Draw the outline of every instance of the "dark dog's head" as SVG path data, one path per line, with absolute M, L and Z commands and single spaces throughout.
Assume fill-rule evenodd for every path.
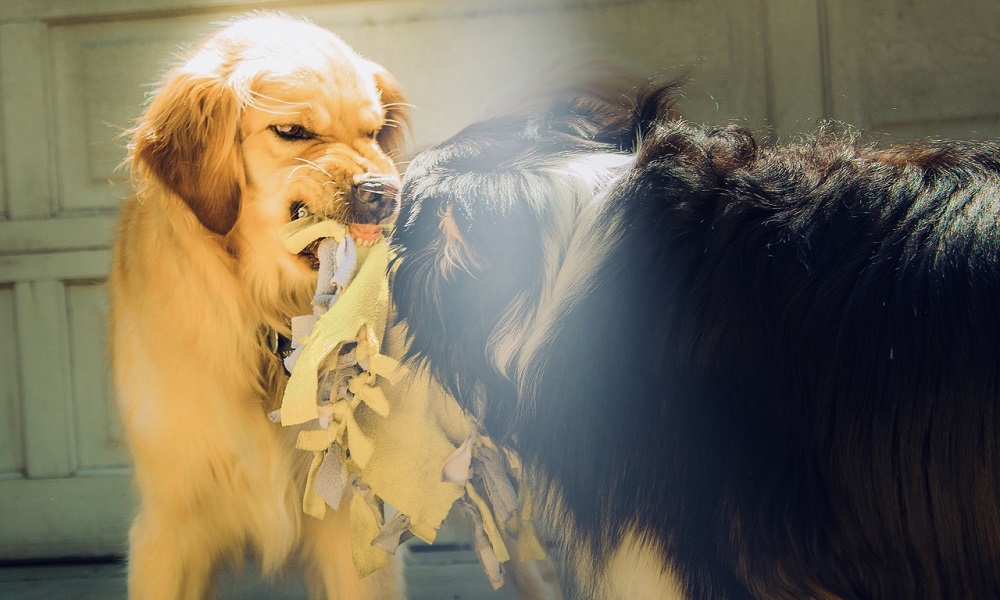
M 411 354 L 427 361 L 433 372 L 466 407 L 481 415 L 510 410 L 524 350 L 546 330 L 546 307 L 558 305 L 557 296 L 574 293 L 581 282 L 565 272 L 584 267 L 566 262 L 583 258 L 570 252 L 581 221 L 595 218 L 603 188 L 626 168 L 642 132 L 636 109 L 636 85 L 616 89 L 576 87 L 530 106 L 522 113 L 493 118 L 473 125 L 438 146 L 421 154 L 409 165 L 402 189 L 402 210 L 396 237 L 399 259 L 394 279 L 394 297 L 400 316 L 406 320 L 412 341 Z M 493 396 L 508 391 L 508 398 L 481 398 L 486 391 Z

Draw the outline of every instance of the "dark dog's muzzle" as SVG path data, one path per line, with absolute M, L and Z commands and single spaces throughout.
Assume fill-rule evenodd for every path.
M 400 183 L 398 178 L 392 175 L 370 174 L 356 182 L 350 191 L 349 214 L 349 221 L 353 223 L 376 224 L 385 221 L 396 213 L 398 206 L 398 194 Z

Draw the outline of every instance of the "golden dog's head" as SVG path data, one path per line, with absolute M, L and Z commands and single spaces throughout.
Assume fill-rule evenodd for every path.
M 282 15 L 258 14 L 222 27 L 169 73 L 131 134 L 130 161 L 137 184 L 156 187 L 158 195 L 172 196 L 185 203 L 206 237 L 214 235 L 236 262 L 243 278 L 263 303 L 276 303 L 291 292 L 301 297 L 315 285 L 315 260 L 290 254 L 281 244 L 277 233 L 283 224 L 307 214 L 321 215 L 347 223 L 386 223 L 395 217 L 398 174 L 391 157 L 402 148 L 409 114 L 398 83 L 384 68 L 359 56 L 332 32 L 307 22 Z

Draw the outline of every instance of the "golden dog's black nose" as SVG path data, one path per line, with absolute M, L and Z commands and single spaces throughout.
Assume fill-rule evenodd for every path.
M 394 215 L 397 209 L 398 203 L 399 179 L 393 175 L 370 174 L 356 182 L 352 189 L 350 207 L 351 221 L 357 223 L 379 223 Z

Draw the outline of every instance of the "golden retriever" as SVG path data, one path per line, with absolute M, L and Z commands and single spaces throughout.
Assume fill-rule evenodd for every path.
M 288 335 L 290 316 L 308 313 L 316 283 L 315 256 L 290 254 L 281 244 L 279 229 L 294 218 L 314 213 L 350 223 L 380 223 L 394 218 L 398 173 L 391 157 L 402 145 L 408 113 L 399 86 L 386 70 L 358 55 L 334 34 L 311 23 L 276 14 L 257 13 L 221 27 L 168 74 L 131 133 L 129 159 L 135 190 L 123 207 L 109 283 L 112 299 L 111 333 L 115 389 L 133 462 L 141 506 L 130 533 L 129 592 L 132 599 L 194 599 L 213 595 L 215 568 L 227 562 L 240 562 L 247 551 L 270 574 L 295 557 L 304 561 L 311 597 L 350 600 L 399 598 L 400 571 L 396 565 L 360 580 L 352 564 L 347 512 L 330 512 L 323 521 L 301 516 L 302 487 L 308 453 L 294 449 L 291 435 L 266 417 L 280 399 L 286 377 L 269 341 L 276 332 Z

